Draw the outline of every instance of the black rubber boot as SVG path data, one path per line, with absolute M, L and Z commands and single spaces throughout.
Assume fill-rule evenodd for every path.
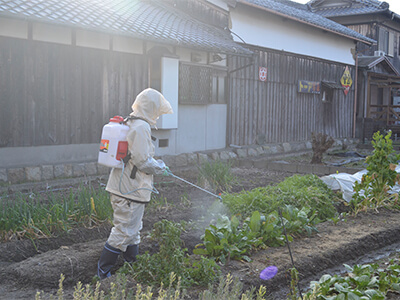
M 122 251 L 118 249 L 111 246 L 107 243 L 106 243 L 101 254 L 100 258 L 98 262 L 98 276 L 102 279 L 112 276 L 110 271 L 117 261 L 118 257 L 121 252 Z
M 126 262 L 131 263 L 135 261 L 137 256 L 139 252 L 139 246 L 138 244 L 136 245 L 129 245 L 126 250 L 127 251 L 123 252 L 123 258 L 124 258 Z

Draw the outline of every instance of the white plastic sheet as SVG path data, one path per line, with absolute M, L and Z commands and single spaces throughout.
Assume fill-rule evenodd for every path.
M 347 173 L 341 173 L 333 174 L 321 177 L 321 180 L 331 189 L 335 191 L 340 190 L 343 195 L 343 199 L 348 202 L 350 202 L 354 193 L 354 185 L 356 181 L 360 182 L 363 175 L 367 173 L 366 168 L 352 175 Z M 399 193 L 400 189 L 400 185 L 396 183 L 395 185 L 389 193 Z M 396 166 L 396 172 L 400 174 L 400 166 Z

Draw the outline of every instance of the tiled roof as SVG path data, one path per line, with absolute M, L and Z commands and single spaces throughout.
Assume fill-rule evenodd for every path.
M 168 5 L 163 5 L 162 1 L 124 0 L 0 0 L 0 16 L 12 17 L 70 26 L 114 34 L 125 35 L 136 38 L 171 44 L 178 46 L 187 47 L 210 51 L 243 55 L 251 55 L 250 51 L 234 42 L 230 32 L 201 22 L 178 10 Z
M 378 64 L 379 63 L 385 60 L 385 56 L 360 56 L 358 59 L 358 66 L 360 67 L 367 68 L 371 68 Z
M 343 4 L 335 6 L 332 5 L 327 7 L 322 6 L 318 8 L 318 4 L 322 2 L 321 0 L 315 0 L 307 2 L 311 10 L 311 11 L 317 13 L 322 16 L 327 17 L 354 15 L 367 14 L 383 12 L 388 11 L 389 6 L 387 3 L 375 0 L 355 0 L 352 2 L 348 2 L 347 4 Z
M 269 11 L 298 21 L 331 32 L 353 39 L 370 44 L 377 42 L 365 36 L 342 25 L 317 14 L 308 11 L 306 5 L 299 5 L 299 3 L 287 0 L 238 0 L 238 2 L 248 5 L 254 6 L 265 9 Z
M 364 68 L 371 69 L 377 65 L 381 63 L 386 63 L 390 70 L 392 70 L 394 74 L 398 76 L 400 75 L 398 71 L 397 70 L 386 56 L 360 56 L 358 59 L 358 63 L 359 67 Z

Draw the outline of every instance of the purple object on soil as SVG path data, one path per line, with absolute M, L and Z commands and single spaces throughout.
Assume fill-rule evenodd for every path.
M 260 276 L 261 279 L 264 280 L 269 280 L 273 278 L 277 273 L 278 272 L 278 268 L 275 266 L 270 266 L 261 271 Z

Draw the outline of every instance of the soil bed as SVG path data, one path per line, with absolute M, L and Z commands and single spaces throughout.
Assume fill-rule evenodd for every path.
M 36 241 L 36 249 L 31 241 L 12 241 L 0 244 L 0 299 L 33 299 L 37 289 L 54 293 L 58 287 L 59 274 L 63 273 L 66 277 L 64 284 L 67 294 L 71 292 L 76 282 L 90 283 L 96 271 L 97 261 L 110 229 L 109 224 L 104 224 L 99 227 L 76 229 L 69 234 L 58 237 Z M 290 245 L 296 267 L 300 273 L 301 283 L 308 285 L 309 280 L 327 269 L 338 266 L 383 247 L 400 242 L 400 213 L 383 210 L 378 213 L 361 213 L 354 217 L 349 217 L 335 225 L 332 221 L 317 225 L 318 233 L 296 239 Z M 216 199 L 197 189 L 170 177 L 157 177 L 155 186 L 166 200 L 163 205 L 149 205 L 146 209 L 140 252 L 152 251 L 156 248 L 146 236 L 154 223 L 162 219 L 191 221 L 197 224 L 194 229 L 184 233 L 182 237 L 190 253 L 194 246 L 201 241 L 200 236 L 213 217 L 209 209 Z M 270 248 L 252 253 L 252 263 L 232 261 L 221 267 L 225 275 L 229 273 L 238 278 L 244 283 L 245 287 L 266 285 L 270 299 L 287 299 L 289 280 L 287 270 L 291 268 L 291 261 L 288 248 L 284 246 L 277 248 Z M 232 191 L 237 192 L 280 182 L 293 173 L 274 172 L 253 168 L 232 168 L 239 181 Z M 271 281 L 262 281 L 259 277 L 260 271 L 271 264 L 278 267 L 278 274 Z M 196 171 L 192 169 L 172 170 L 174 174 L 196 184 L 197 178 Z

